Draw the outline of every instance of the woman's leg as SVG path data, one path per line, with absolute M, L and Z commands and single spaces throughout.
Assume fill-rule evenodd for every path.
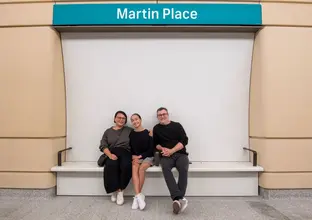
M 134 188 L 135 194 L 136 195 L 140 193 L 140 187 L 139 172 L 139 168 L 140 164 L 138 163 L 134 164 L 132 164 L 132 180 Z
M 145 174 L 146 170 L 152 165 L 148 162 L 144 162 L 140 165 L 139 170 L 139 184 L 140 184 L 139 190 L 141 193 L 144 184 L 145 178 Z
M 119 154 L 118 159 L 121 162 L 119 163 L 120 169 L 120 186 L 121 190 L 125 190 L 128 185 L 131 179 L 132 175 L 132 157 L 131 153 L 125 150 L 124 151 L 120 156 Z
M 119 165 L 119 161 L 117 160 L 112 160 L 108 158 L 105 165 L 104 170 L 104 176 L 103 174 L 104 180 L 104 185 L 105 189 L 108 194 L 111 193 L 118 191 L 120 188 L 120 176 Z

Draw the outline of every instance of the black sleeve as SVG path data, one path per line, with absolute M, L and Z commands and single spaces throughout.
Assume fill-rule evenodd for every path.
M 179 135 L 179 142 L 183 144 L 184 148 L 188 143 L 188 138 L 185 131 L 183 127 L 180 123 L 178 123 Z
M 152 137 L 154 146 L 155 148 L 159 143 L 160 145 L 159 141 L 159 138 L 157 132 L 157 128 L 156 125 L 153 129 L 153 139 Z
M 153 141 L 153 138 L 147 134 L 148 136 L 148 141 L 149 139 L 148 143 L 149 147 L 147 151 L 141 154 L 143 159 L 145 159 L 147 156 L 155 154 L 154 153 L 154 149 L 155 149 Z
M 133 147 L 133 143 L 132 145 L 133 141 L 132 134 L 133 131 L 131 131 L 129 135 L 129 145 L 131 150 L 131 154 L 134 155 L 135 155 L 134 148 Z

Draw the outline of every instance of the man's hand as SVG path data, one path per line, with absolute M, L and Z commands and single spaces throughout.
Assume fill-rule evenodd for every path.
M 162 148 L 162 153 L 161 151 L 162 155 L 162 156 L 169 157 L 174 153 L 172 149 L 164 148 Z
M 161 145 L 157 145 L 156 148 L 157 150 L 162 151 L 163 151 L 163 147 Z
M 111 156 L 109 158 L 112 160 L 117 160 L 118 158 L 115 154 L 111 154 Z

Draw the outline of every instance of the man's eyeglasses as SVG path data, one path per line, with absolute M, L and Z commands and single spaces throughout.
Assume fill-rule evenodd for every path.
M 157 114 L 157 117 L 162 117 L 168 115 L 167 113 L 162 113 L 164 114 Z

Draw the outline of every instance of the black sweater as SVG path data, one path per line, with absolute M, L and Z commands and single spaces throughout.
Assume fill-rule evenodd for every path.
M 147 157 L 153 157 L 154 155 L 154 149 L 153 140 L 151 136 L 149 135 L 149 131 L 145 129 L 145 130 L 138 132 L 133 130 L 130 134 L 129 136 L 130 138 L 130 144 L 132 155 L 137 155 L 137 156 L 141 155 L 143 157 L 140 159 L 144 159 Z
M 188 154 L 186 151 L 186 146 L 188 143 L 188 138 L 183 127 L 180 123 L 172 121 L 167 125 L 165 125 L 159 124 L 155 125 L 153 131 L 153 137 L 155 146 L 160 145 L 163 147 L 171 149 L 177 145 L 175 144 L 179 143 L 183 144 L 184 148 L 176 152 L 179 153 Z

